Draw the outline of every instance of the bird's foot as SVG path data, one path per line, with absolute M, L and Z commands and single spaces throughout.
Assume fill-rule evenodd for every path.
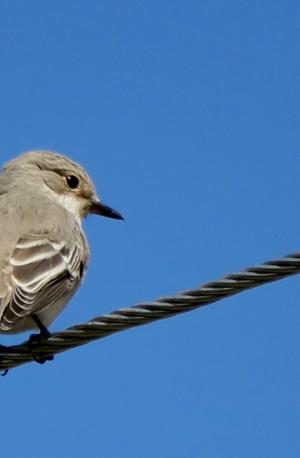
M 37 363 L 42 364 L 43 364 L 47 361 L 51 361 L 54 359 L 54 355 L 45 355 L 44 353 L 36 351 L 36 346 L 39 345 L 44 337 L 48 337 L 51 335 L 49 331 L 45 328 L 40 334 L 31 334 L 28 340 L 28 346 L 29 350 L 31 353 L 33 358 Z
M 54 359 L 54 355 L 46 355 L 40 352 L 36 353 L 34 346 L 35 346 L 41 343 L 42 338 L 49 337 L 50 337 L 51 334 L 47 328 L 41 321 L 38 317 L 37 315 L 32 315 L 32 318 L 35 323 L 39 329 L 40 330 L 40 334 L 34 334 L 30 335 L 28 342 L 28 345 L 30 350 L 32 354 L 33 359 L 38 363 L 43 365 L 46 361 L 50 361 Z
M 5 353 L 9 353 L 10 351 L 10 347 L 0 344 L 0 354 L 1 352 Z M 2 372 L 1 371 L 1 376 L 6 376 L 8 372 L 8 369 L 7 369 Z M 4 359 L 1 355 L 0 357 L 0 362 Z

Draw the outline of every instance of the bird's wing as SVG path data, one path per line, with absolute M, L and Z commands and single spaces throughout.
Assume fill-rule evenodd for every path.
M 0 323 L 0 328 L 7 331 L 11 329 L 23 318 L 30 315 L 41 311 L 71 291 L 78 283 L 83 273 L 82 254 L 82 245 L 74 243 L 72 244 L 65 241 L 56 241 L 49 238 L 45 234 L 41 235 L 30 235 L 20 238 L 9 261 L 10 271 L 7 280 L 9 284 L 7 290 L 6 298 L 2 297 L 2 302 L 6 300 L 6 305 L 3 311 Z

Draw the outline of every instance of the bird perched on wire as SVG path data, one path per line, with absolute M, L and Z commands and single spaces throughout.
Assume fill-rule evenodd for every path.
M 117 219 L 123 219 L 120 213 L 105 205 L 98 198 L 92 181 L 82 167 L 65 156 L 47 151 L 34 151 L 23 154 L 5 165 L 0 176 L 0 333 L 15 333 L 35 329 L 39 329 L 41 335 L 49 336 L 48 327 L 65 306 L 80 284 L 88 265 L 89 251 L 87 241 L 80 222 L 87 214 L 91 213 Z

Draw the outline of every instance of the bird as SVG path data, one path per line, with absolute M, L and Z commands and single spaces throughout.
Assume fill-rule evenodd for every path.
M 95 187 L 87 172 L 80 165 L 64 155 L 49 151 L 38 150 L 26 152 L 4 165 L 0 178 L 0 333 L 11 334 L 34 330 L 38 330 L 40 336 L 50 336 L 48 328 L 57 316 L 66 306 L 80 285 L 87 269 L 90 253 L 86 236 L 82 227 L 82 221 L 89 213 L 119 220 L 125 219 L 121 214 L 103 203 L 97 195 Z

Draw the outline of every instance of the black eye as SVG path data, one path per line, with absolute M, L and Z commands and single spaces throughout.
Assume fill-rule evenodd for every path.
M 79 179 L 77 177 L 73 175 L 70 175 L 66 177 L 66 179 L 68 186 L 72 189 L 74 189 L 78 187 L 79 185 Z

